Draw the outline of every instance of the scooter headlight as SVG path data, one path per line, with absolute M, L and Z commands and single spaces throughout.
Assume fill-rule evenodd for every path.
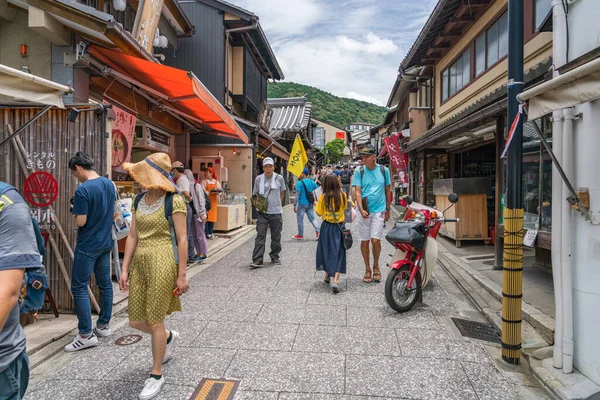
M 423 222 L 425 219 L 425 215 L 421 212 L 416 212 L 414 215 L 414 221 L 421 222 Z

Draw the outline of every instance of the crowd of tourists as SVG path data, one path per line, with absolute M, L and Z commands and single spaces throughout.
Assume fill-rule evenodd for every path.
M 138 398 L 150 399 L 158 394 L 165 381 L 162 365 L 171 358 L 173 346 L 180 333 L 165 326 L 165 317 L 181 309 L 180 297 L 190 289 L 186 273 L 189 261 L 201 262 L 208 257 L 207 239 L 213 239 L 216 210 L 217 196 L 222 191 L 213 168 L 206 169 L 201 183 L 180 161 L 172 162 L 167 154 L 156 153 L 137 163 L 124 163 L 123 167 L 143 190 L 132 203 L 132 217 L 119 278 L 119 289 L 129 291 L 128 312 L 130 326 L 151 336 L 152 367 Z M 317 245 L 315 269 L 324 272 L 324 281 L 338 294 L 340 274 L 346 274 L 346 252 L 351 244 L 351 235 L 345 226 L 356 216 L 356 231 L 365 265 L 364 282 L 381 281 L 379 262 L 384 223 L 390 216 L 390 176 L 387 168 L 377 165 L 375 150 L 368 145 L 362 152 L 362 165 L 355 168 L 328 165 L 319 171 L 303 169 L 295 189 L 294 211 L 297 215 L 298 233 L 292 239 L 304 240 L 304 216 L 308 217 L 315 231 Z M 93 160 L 88 154 L 79 152 L 68 162 L 68 168 L 80 183 L 71 200 L 71 212 L 78 229 L 72 269 L 71 287 L 78 324 L 78 333 L 63 350 L 73 352 L 98 345 L 99 341 L 111 335 L 110 324 L 112 314 L 113 292 L 111 277 L 110 254 L 114 247 L 113 231 L 114 204 L 118 194 L 115 183 L 97 173 Z M 42 270 L 43 245 L 39 246 L 39 229 L 31 220 L 29 207 L 15 188 L 0 181 L 0 312 L 0 399 L 19 399 L 23 397 L 29 381 L 29 363 L 25 348 L 25 337 L 19 322 L 21 290 L 27 274 Z M 274 160 L 268 157 L 262 161 L 263 173 L 255 178 L 252 202 L 257 211 L 256 236 L 250 268 L 263 268 L 268 230 L 271 238 L 269 257 L 274 266 L 281 265 L 283 212 L 286 184 L 283 177 L 275 171 Z M 100 313 L 93 327 L 88 287 L 93 272 L 100 294 Z

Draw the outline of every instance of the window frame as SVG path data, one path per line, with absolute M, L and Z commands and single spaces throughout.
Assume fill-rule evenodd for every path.
M 474 80 L 471 63 L 472 61 L 472 46 L 467 46 L 454 60 L 450 65 L 441 72 L 440 77 L 440 81 L 442 82 L 446 81 L 442 88 L 441 99 L 442 97 L 442 104 L 455 96 L 471 84 Z M 463 67 L 464 60 L 467 60 L 469 67 L 468 79 L 467 83 L 464 82 Z M 455 90 L 453 94 L 451 91 L 451 81 L 455 80 Z M 458 75 L 460 74 L 462 85 L 458 87 Z M 452 70 L 454 67 L 455 75 L 453 80 L 452 78 Z M 447 97 L 444 98 L 444 87 L 446 87 L 446 91 Z M 447 78 L 444 80 L 444 74 L 447 74 Z

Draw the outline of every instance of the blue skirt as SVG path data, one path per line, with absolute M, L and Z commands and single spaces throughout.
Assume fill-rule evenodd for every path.
M 342 274 L 346 274 L 346 251 L 343 246 L 340 228 L 344 224 L 335 224 L 324 221 L 321 225 L 316 257 L 316 271 L 325 271 L 328 275 L 333 277 L 337 271 Z

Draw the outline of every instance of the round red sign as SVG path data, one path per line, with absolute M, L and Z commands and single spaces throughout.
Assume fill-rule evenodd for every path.
M 26 180 L 24 184 L 24 194 L 27 200 L 34 205 L 40 207 L 50 206 L 56 199 L 58 194 L 58 185 L 57 181 L 49 172 L 39 171 L 30 175 Z

